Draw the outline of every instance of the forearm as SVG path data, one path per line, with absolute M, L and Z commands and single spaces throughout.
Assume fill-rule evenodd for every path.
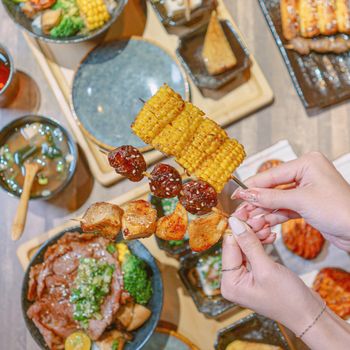
M 313 350 L 328 350 L 330 349 L 345 350 L 349 349 L 350 343 L 350 325 L 341 319 L 337 316 L 330 310 L 327 307 L 325 311 L 322 315 L 312 328 L 303 336 L 302 340 Z

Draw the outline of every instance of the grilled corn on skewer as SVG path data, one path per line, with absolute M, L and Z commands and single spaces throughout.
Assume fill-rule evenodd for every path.
M 147 101 L 132 125 L 133 132 L 147 143 L 166 154 L 174 157 L 177 162 L 189 173 L 209 183 L 220 193 L 234 171 L 242 162 L 245 156 L 244 148 L 235 139 L 230 139 L 225 131 L 214 121 L 204 116 L 204 112 L 188 102 L 184 102 L 181 97 L 165 84 L 151 99 Z

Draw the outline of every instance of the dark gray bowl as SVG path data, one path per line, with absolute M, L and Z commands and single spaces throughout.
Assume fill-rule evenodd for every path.
M 93 31 L 86 35 L 77 35 L 65 38 L 53 38 L 49 35 L 44 34 L 41 30 L 35 30 L 32 25 L 32 20 L 27 17 L 21 10 L 18 4 L 12 0 L 2 0 L 3 5 L 8 14 L 16 24 L 26 31 L 31 35 L 41 40 L 52 43 L 61 44 L 78 43 L 93 39 L 108 30 L 114 21 L 119 17 L 123 10 L 128 0 L 116 0 L 117 5 L 112 13 L 109 21 L 105 23 L 102 27 L 98 29 Z
M 31 196 L 30 200 L 31 199 L 49 199 L 53 197 L 67 187 L 75 173 L 78 155 L 77 147 L 74 140 L 68 131 L 61 125 L 56 121 L 50 118 L 45 117 L 37 115 L 28 115 L 19 118 L 15 120 L 3 127 L 0 131 L 0 147 L 4 145 L 6 141 L 12 134 L 15 128 L 21 127 L 27 123 L 40 122 L 54 126 L 60 128 L 69 145 L 70 153 L 73 157 L 73 160 L 70 165 L 68 174 L 66 178 L 56 190 L 52 191 L 49 195 L 45 196 L 40 195 L 36 196 Z M 10 194 L 19 197 L 19 193 L 12 191 L 0 177 L 0 187 Z
M 138 350 L 143 348 L 153 333 L 157 325 L 160 318 L 163 302 L 163 284 L 161 274 L 154 258 L 145 246 L 137 240 L 128 242 L 128 246 L 131 252 L 146 262 L 152 274 L 152 282 L 153 294 L 151 299 L 147 306 L 152 312 L 150 319 L 139 329 L 133 333 L 133 340 L 126 345 L 124 349 L 127 350 Z M 29 264 L 25 273 L 22 285 L 22 290 L 21 299 L 23 316 L 27 327 L 35 342 L 39 345 L 40 349 L 49 350 L 41 334 L 33 322 L 27 316 L 27 311 L 32 303 L 27 300 L 28 285 L 30 268 L 35 265 L 41 263 L 48 247 L 56 243 L 59 238 L 63 236 L 67 232 L 81 232 L 80 227 L 71 227 L 59 233 L 45 242 L 35 254 Z

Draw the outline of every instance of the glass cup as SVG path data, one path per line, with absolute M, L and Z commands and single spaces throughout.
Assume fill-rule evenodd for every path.
M 0 87 L 0 108 L 9 105 L 13 101 L 17 94 L 19 89 L 19 81 L 18 76 L 15 69 L 12 57 L 6 47 L 0 44 L 0 61 L 5 63 L 9 70 L 9 75 L 6 82 L 3 83 L 6 84 L 2 87 Z

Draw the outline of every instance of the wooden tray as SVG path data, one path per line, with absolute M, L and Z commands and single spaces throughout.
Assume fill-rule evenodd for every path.
M 159 249 L 154 236 L 141 241 L 150 251 L 157 261 L 162 275 L 164 287 L 164 300 L 163 309 L 161 317 L 162 322 L 169 323 L 177 327 L 177 331 L 194 343 L 199 349 L 204 350 L 213 349 L 217 334 L 219 330 L 250 314 L 250 310 L 244 309 L 226 314 L 216 320 L 207 318 L 202 314 L 197 311 L 195 304 L 178 277 L 179 262 L 175 259 L 167 256 L 164 251 Z M 19 246 L 17 251 L 17 255 L 23 268 L 26 269 L 31 258 L 38 248 L 49 238 L 66 228 L 76 226 L 75 222 L 71 221 L 53 229 Z M 149 185 L 145 184 L 110 201 L 112 203 L 122 206 L 131 200 L 144 199 L 148 200 L 149 192 Z M 281 331 L 285 334 L 287 339 L 289 339 L 290 333 L 281 326 Z M 290 347 L 294 349 L 292 342 Z
M 45 43 L 37 40 L 24 33 L 27 42 L 43 71 L 59 103 L 79 145 L 83 150 L 87 158 L 94 177 L 103 185 L 108 186 L 122 179 L 108 166 L 105 156 L 101 155 L 96 145 L 86 138 L 74 117 L 71 111 L 71 87 L 74 73 L 86 53 L 102 40 L 110 40 L 124 38 L 136 35 L 155 41 L 174 55 L 178 44 L 178 36 L 168 34 L 158 19 L 150 3 L 145 4 L 142 0 L 130 0 L 127 5 L 122 15 L 113 25 L 105 37 L 101 39 L 74 45 L 58 45 Z M 273 93 L 255 59 L 251 56 L 252 65 L 250 79 L 242 85 L 219 99 L 204 97 L 191 81 L 191 100 L 221 125 L 225 126 L 243 117 L 272 102 L 273 98 Z M 218 9 L 221 17 L 230 21 L 237 31 L 236 27 L 222 0 L 220 0 Z M 150 164 L 160 159 L 162 155 L 156 151 L 146 152 L 146 160 Z

